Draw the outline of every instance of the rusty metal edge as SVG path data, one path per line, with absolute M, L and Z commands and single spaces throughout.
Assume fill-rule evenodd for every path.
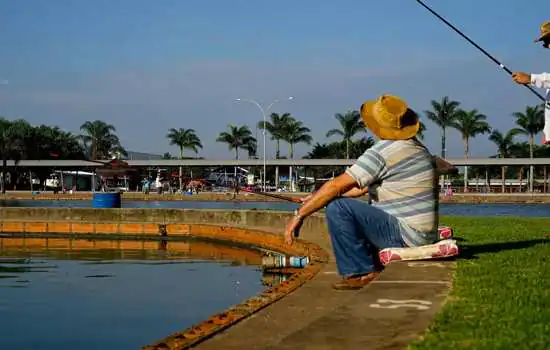
M 329 254 L 318 245 L 314 243 L 298 239 L 294 245 L 290 246 L 285 244 L 282 235 L 256 229 L 209 224 L 183 224 L 189 226 L 189 232 L 183 235 L 178 234 L 171 237 L 191 237 L 222 240 L 222 241 L 245 244 L 255 247 L 287 255 L 301 254 L 309 256 L 310 264 L 294 273 L 287 280 L 269 288 L 258 295 L 247 299 L 240 303 L 232 306 L 220 313 L 215 314 L 203 321 L 195 324 L 181 331 L 176 332 L 158 341 L 142 347 L 143 350 L 188 349 L 210 338 L 279 300 L 294 291 L 315 276 L 328 261 Z M 145 239 L 153 237 L 159 239 L 166 238 L 170 236 L 165 233 L 160 235 L 142 234 L 141 237 Z M 26 229 L 23 234 L 55 234 L 52 232 L 45 232 L 41 230 L 32 233 Z M 39 222 L 30 221 L 18 221 L 26 228 L 26 223 L 39 224 Z M 95 229 L 96 223 L 88 223 L 94 226 L 94 232 L 96 236 L 103 234 Z M 248 233 L 245 235 L 231 236 L 232 232 Z M 113 233 L 103 232 L 104 237 L 113 236 Z M 100 224 L 118 224 L 104 222 Z M 0 231 L 2 231 L 3 225 L 0 225 Z M 118 235 L 125 233 L 118 231 Z M 129 232 L 130 236 L 135 232 Z

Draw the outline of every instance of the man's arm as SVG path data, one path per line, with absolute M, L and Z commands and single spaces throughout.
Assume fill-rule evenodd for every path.
M 539 74 L 531 74 L 530 76 L 531 84 L 539 88 L 541 88 L 550 89 L 550 73 L 543 73 Z
M 331 201 L 336 198 L 357 187 L 357 183 L 355 179 L 346 173 L 344 173 L 327 182 L 316 192 L 311 197 L 298 211 L 299 216 L 306 217 L 314 213 L 327 205 Z
M 342 195 L 344 197 L 354 198 L 362 196 L 368 193 L 368 187 L 361 189 L 356 185 Z M 304 203 L 309 201 L 317 191 L 314 192 L 307 196 L 300 199 L 301 202 Z
M 326 206 L 331 201 L 335 198 L 345 195 L 349 197 L 353 195 L 367 193 L 369 185 L 375 181 L 380 173 L 385 167 L 385 162 L 376 149 L 372 148 L 364 152 L 359 158 L 356 163 L 347 169 L 344 173 L 333 179 L 327 182 L 305 202 L 298 212 L 300 217 L 306 217 Z
M 512 74 L 512 78 L 516 83 L 520 84 L 525 85 L 529 84 L 539 88 L 543 88 L 550 89 L 550 73 L 546 73 L 534 74 L 522 72 L 516 72 Z
M 354 187 L 341 196 L 353 198 L 362 196 L 368 193 L 368 187 L 361 189 L 357 187 Z

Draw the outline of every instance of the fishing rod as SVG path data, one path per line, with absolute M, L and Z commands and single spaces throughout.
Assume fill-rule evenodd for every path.
M 477 44 L 453 25 L 429 7 L 421 0 L 416 0 L 418 3 L 439 19 L 447 25 L 466 40 L 484 54 L 501 68 L 505 71 L 510 75 L 513 76 L 513 72 L 505 66 L 499 61 L 485 50 Z M 522 84 L 527 88 L 533 93 L 537 96 L 543 101 L 547 100 L 529 85 Z
M 298 198 L 291 197 L 272 193 L 258 191 L 248 190 L 242 190 L 245 192 L 266 196 L 287 201 L 294 203 L 300 204 L 302 203 L 300 199 Z

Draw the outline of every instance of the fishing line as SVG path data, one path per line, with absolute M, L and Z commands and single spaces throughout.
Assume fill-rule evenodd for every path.
M 437 13 L 420 0 L 416 0 L 418 3 L 435 16 L 447 25 L 466 40 L 484 54 L 501 68 L 505 71 L 512 76 L 514 73 L 503 64 L 481 47 L 472 40 L 444 18 Z M 545 98 L 531 87 L 532 86 L 522 84 L 527 88 L 533 93 L 537 96 L 543 101 L 545 102 Z

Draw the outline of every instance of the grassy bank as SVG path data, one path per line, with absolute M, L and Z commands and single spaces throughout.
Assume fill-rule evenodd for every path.
M 457 236 L 461 238 L 461 257 L 457 262 L 457 269 L 453 283 L 453 289 L 445 305 L 423 339 L 410 345 L 412 349 L 550 349 L 550 219 L 518 218 L 452 218 L 444 217 L 441 223 L 452 225 Z

